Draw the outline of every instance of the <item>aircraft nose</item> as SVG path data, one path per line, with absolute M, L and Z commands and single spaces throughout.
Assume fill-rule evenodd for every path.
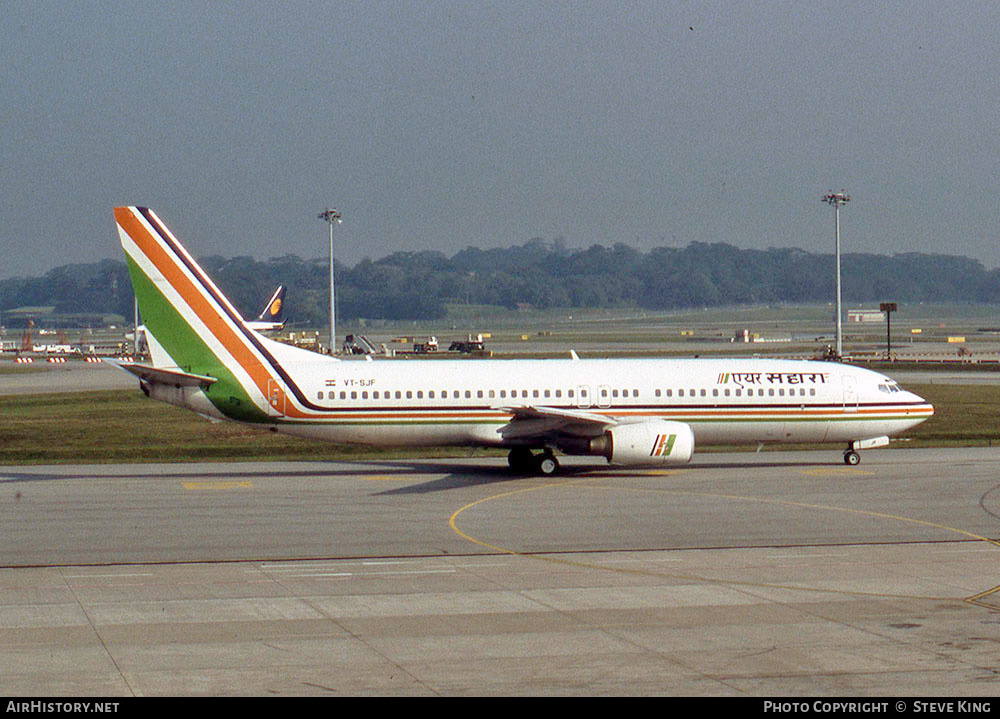
M 934 408 L 932 404 L 922 397 L 913 392 L 907 391 L 909 397 L 909 401 L 915 404 L 918 410 L 927 418 L 933 416 L 934 412 Z

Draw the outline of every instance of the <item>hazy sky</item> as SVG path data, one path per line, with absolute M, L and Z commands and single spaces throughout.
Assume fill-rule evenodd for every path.
M 336 231 L 337 259 L 349 264 L 401 250 L 438 249 L 449 255 L 467 246 L 495 247 L 562 237 L 571 248 L 622 242 L 641 248 L 721 241 L 744 247 L 797 246 L 816 253 L 833 250 L 833 211 L 819 200 L 826 191 L 845 188 L 853 199 L 842 214 L 843 251 L 948 253 L 973 256 L 992 269 L 1000 264 L 996 192 L 1000 186 L 1000 4 L 993 2 L 569 2 L 403 0 L 351 2 L 16 2 L 0 0 L 0 277 L 41 274 L 59 264 L 121 257 L 111 207 L 134 203 L 153 207 L 194 254 L 321 257 L 326 254 L 327 226 L 316 216 L 328 205 L 341 209 L 345 221 Z

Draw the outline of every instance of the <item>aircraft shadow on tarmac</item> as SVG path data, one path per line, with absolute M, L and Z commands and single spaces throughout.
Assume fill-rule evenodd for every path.
M 423 483 L 376 493 L 372 496 L 434 492 L 485 484 L 532 479 L 551 481 L 586 476 L 626 476 L 641 474 L 658 468 L 631 468 L 597 464 L 563 465 L 556 476 L 543 477 L 529 473 L 513 472 L 502 459 L 493 464 L 478 462 L 474 464 L 458 459 L 452 461 L 402 460 L 351 462 L 342 467 L 328 465 L 340 462 L 300 462 L 295 469 L 280 470 L 264 467 L 255 470 L 249 462 L 238 469 L 192 470 L 187 464 L 178 464 L 176 471 L 96 473 L 80 471 L 62 473 L 6 471 L 0 466 L 0 485 L 6 484 L 77 480 L 193 479 L 206 480 L 238 480 L 325 477 L 355 478 L 368 472 L 375 472 L 404 479 L 410 475 L 446 475 Z M 773 468 L 840 466 L 840 462 L 801 461 L 734 462 L 730 460 L 714 461 L 699 458 L 695 463 L 670 467 L 674 470 Z
M 394 461 L 372 463 L 381 467 L 392 467 L 389 473 L 396 473 L 401 479 L 410 474 L 442 474 L 447 475 L 425 482 L 375 493 L 371 496 L 417 494 L 489 484 L 533 479 L 549 482 L 585 477 L 627 477 L 645 473 L 655 468 L 631 468 L 606 465 L 563 465 L 558 474 L 551 476 L 541 476 L 529 473 L 514 472 L 503 463 L 489 464 L 463 464 L 459 460 L 451 462 L 420 462 Z M 675 470 L 773 468 L 841 466 L 840 462 L 804 461 L 780 461 L 745 463 L 728 461 L 712 462 L 701 461 L 696 464 L 677 466 L 668 468 Z

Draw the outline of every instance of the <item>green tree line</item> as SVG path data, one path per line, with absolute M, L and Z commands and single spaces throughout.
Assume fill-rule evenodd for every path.
M 397 252 L 377 260 L 365 259 L 352 267 L 336 264 L 338 318 L 422 320 L 444 317 L 448 304 L 491 305 L 505 307 L 633 307 L 653 310 L 720 305 L 829 302 L 834 293 L 833 256 L 806 252 L 797 248 L 742 249 L 723 243 L 692 243 L 682 248 L 661 247 L 644 252 L 623 244 L 568 250 L 563 242 L 534 239 L 522 245 L 495 249 L 466 248 L 450 257 L 438 251 Z M 890 301 L 1000 303 L 1000 269 L 988 270 L 976 260 L 953 255 L 906 253 L 891 256 L 855 253 L 842 256 L 844 301 L 852 302 Z M 328 316 L 328 265 L 324 259 L 306 260 L 290 255 L 261 261 L 248 257 L 207 257 L 200 259 L 207 272 L 246 316 L 254 316 L 278 283 L 288 286 L 289 322 L 320 326 Z M 28 306 L 54 306 L 59 313 L 112 313 L 132 317 L 131 283 L 124 262 L 106 260 L 98 263 L 67 265 L 53 269 L 41 277 L 0 280 L 0 310 Z

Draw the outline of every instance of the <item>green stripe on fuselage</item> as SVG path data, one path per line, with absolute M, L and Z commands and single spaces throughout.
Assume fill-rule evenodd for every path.
M 184 372 L 217 377 L 217 382 L 203 392 L 220 412 L 231 419 L 247 422 L 273 422 L 272 418 L 260 410 L 234 375 L 214 353 L 165 296 L 152 280 L 126 255 L 130 274 L 144 324 L 149 332 Z

